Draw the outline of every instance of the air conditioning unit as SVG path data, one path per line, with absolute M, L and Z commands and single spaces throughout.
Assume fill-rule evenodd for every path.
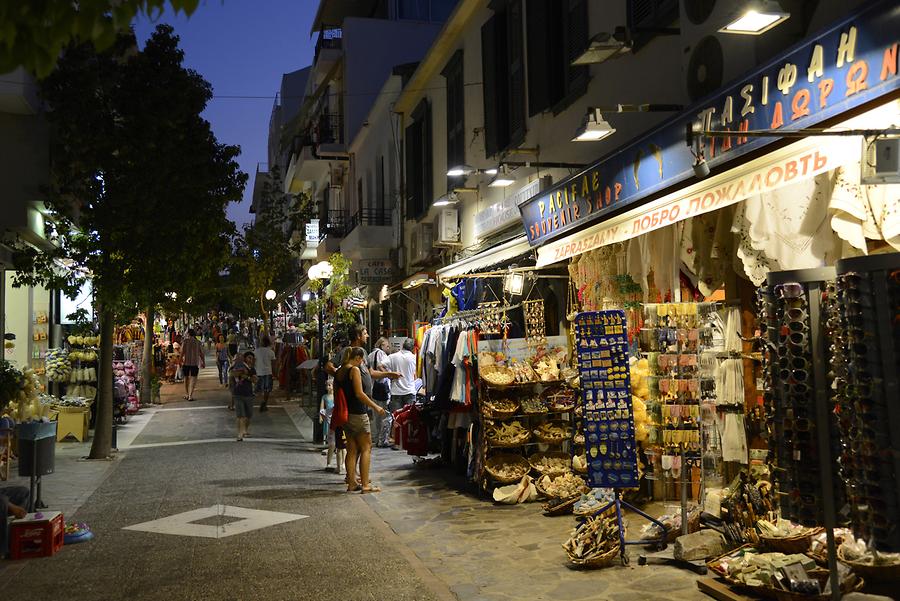
M 460 241 L 460 230 L 458 220 L 458 211 L 454 208 L 445 208 L 440 210 L 437 216 L 436 221 L 434 245 L 443 247 L 454 246 L 458 245 Z
M 683 68 L 686 90 L 691 101 L 696 101 L 721 88 L 726 84 L 750 71 L 756 63 L 756 36 L 719 33 L 719 29 L 725 25 L 742 6 L 737 0 L 683 0 L 680 4 L 680 26 L 683 51 Z M 723 108 L 717 106 L 717 115 Z
M 420 264 L 428 260 L 432 252 L 434 236 L 433 233 L 433 225 L 430 223 L 418 223 L 413 226 L 411 234 L 410 253 L 410 265 Z

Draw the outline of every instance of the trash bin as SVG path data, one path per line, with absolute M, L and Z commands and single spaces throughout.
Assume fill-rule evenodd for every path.
M 53 473 L 55 469 L 55 451 L 57 426 L 56 422 L 30 422 L 17 424 L 19 465 L 18 474 L 23 477 L 38 477 Z

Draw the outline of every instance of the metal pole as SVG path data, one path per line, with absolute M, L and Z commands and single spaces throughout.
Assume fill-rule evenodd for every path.
M 319 304 L 318 339 L 318 348 L 319 364 L 317 372 L 317 395 L 314 401 L 314 406 L 318 413 L 318 406 L 326 392 L 326 387 L 327 375 L 325 369 L 326 363 L 324 337 L 324 324 L 325 316 L 324 305 L 321 292 L 317 293 Z M 323 435 L 322 426 L 317 418 L 313 420 L 314 427 L 313 438 L 315 443 L 323 443 Z

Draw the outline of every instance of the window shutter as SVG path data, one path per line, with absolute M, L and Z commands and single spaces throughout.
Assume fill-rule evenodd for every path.
M 655 34 L 651 32 L 641 32 L 642 29 L 667 28 L 679 17 L 679 5 L 678 0 L 628 0 L 627 7 L 627 27 L 632 30 L 634 38 L 634 51 L 650 40 Z
M 422 153 L 421 140 L 421 133 L 422 123 L 416 121 L 406 129 L 405 141 L 406 159 L 406 214 L 411 217 L 417 217 L 420 212 L 418 200 L 421 194 L 420 165 Z
M 498 150 L 496 101 L 497 89 L 497 72 L 496 33 L 495 29 L 497 17 L 490 18 L 481 28 L 482 48 L 482 73 L 483 89 L 484 125 L 485 152 L 488 157 L 496 154 Z
M 423 184 L 422 189 L 422 204 L 420 208 L 420 215 L 425 213 L 431 205 L 434 199 L 433 190 L 433 149 L 432 126 L 432 112 L 431 107 L 427 100 L 423 100 L 424 108 L 422 112 L 423 116 L 423 141 L 422 180 Z
M 446 93 L 447 107 L 446 111 L 447 123 L 447 165 L 448 169 L 453 166 L 465 163 L 465 131 L 463 65 L 463 52 L 459 49 L 449 61 L 442 73 L 446 80 Z M 448 179 L 448 185 L 453 183 Z
M 588 44 L 588 11 L 587 0 L 565 0 L 561 22 L 562 26 L 562 36 L 565 44 L 561 67 L 565 73 L 564 87 L 565 92 L 553 108 L 555 114 L 560 113 L 586 92 L 589 79 L 589 70 L 587 66 L 572 66 L 571 61 L 580 56 Z
M 528 101 L 528 113 L 530 117 L 548 109 L 552 104 L 548 74 L 550 67 L 549 59 L 551 52 L 549 33 L 549 26 L 552 21 L 550 14 L 549 0 L 527 0 L 526 7 L 527 49 Z
M 526 132 L 525 75 L 522 10 L 523 0 L 509 0 L 506 13 L 507 21 L 508 95 L 508 139 L 505 147 L 514 147 L 519 145 L 524 141 Z

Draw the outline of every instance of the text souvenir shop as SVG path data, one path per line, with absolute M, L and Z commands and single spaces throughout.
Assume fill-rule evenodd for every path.
M 898 74 L 900 11 L 896 2 L 877 2 L 781 55 L 635 141 L 519 205 L 527 240 L 537 252 L 537 269 L 566 268 L 577 309 L 568 315 L 582 427 L 588 483 L 623 492 L 653 482 L 682 483 L 706 520 L 713 520 L 729 544 L 708 566 L 736 588 L 796 593 L 847 590 L 900 575 L 900 488 L 900 170 L 896 159 L 900 134 L 900 78 Z M 686 532 L 699 522 L 688 512 L 677 526 Z
M 900 577 L 900 382 L 900 177 L 896 160 L 900 123 L 900 11 L 894 2 L 877 2 L 781 55 L 641 137 L 555 185 L 539 185 L 518 204 L 527 243 L 516 239 L 437 272 L 445 301 L 438 315 L 414 325 L 421 400 L 394 413 L 395 440 L 413 456 L 436 451 L 495 503 L 516 503 L 542 498 L 547 515 L 573 513 L 579 520 L 564 548 L 573 566 L 598 567 L 627 561 L 626 544 L 662 544 L 679 539 L 680 560 L 697 560 L 733 589 L 780 598 L 834 598 L 851 589 L 871 591 Z M 643 523 L 625 532 L 622 513 Z

